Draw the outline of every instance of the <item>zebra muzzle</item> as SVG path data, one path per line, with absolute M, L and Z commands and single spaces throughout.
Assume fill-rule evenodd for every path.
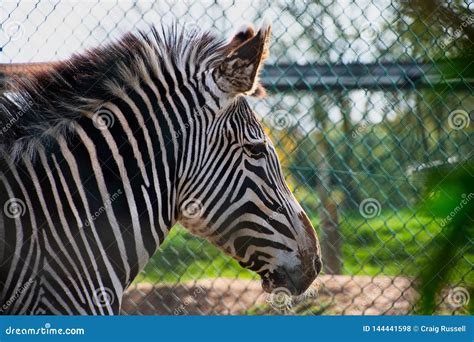
M 310 286 L 316 278 L 322 268 L 322 264 L 319 258 L 316 258 L 308 268 L 304 267 L 299 267 L 291 269 L 287 269 L 283 267 L 279 267 L 274 271 L 265 273 L 260 275 L 262 279 L 262 287 L 264 291 L 269 293 L 278 288 L 285 288 L 293 295 L 299 295 L 305 292 Z

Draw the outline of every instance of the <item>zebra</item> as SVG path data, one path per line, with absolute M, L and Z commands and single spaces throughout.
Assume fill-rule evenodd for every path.
M 193 234 L 207 240 L 261 277 L 263 290 L 270 293 L 282 287 L 292 295 L 302 294 L 316 278 L 322 266 L 319 242 L 310 220 L 287 186 L 275 149 L 248 102 L 248 96 L 263 97 L 265 91 L 259 80 L 260 71 L 269 51 L 271 25 L 265 22 L 258 31 L 248 24 L 227 41 L 209 32 L 181 29 L 177 24 L 127 34 L 118 40 L 59 61 L 15 80 L 11 89 L 0 96 L 1 145 L 0 154 L 0 193 L 3 206 L 0 228 L 0 312 L 4 314 L 119 315 L 123 293 L 164 240 L 172 227 L 179 222 Z

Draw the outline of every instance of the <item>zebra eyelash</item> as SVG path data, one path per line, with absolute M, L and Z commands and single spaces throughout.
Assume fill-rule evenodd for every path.
M 262 157 L 267 154 L 268 151 L 266 142 L 260 142 L 256 143 L 248 143 L 243 145 L 244 150 L 249 156 L 254 157 Z

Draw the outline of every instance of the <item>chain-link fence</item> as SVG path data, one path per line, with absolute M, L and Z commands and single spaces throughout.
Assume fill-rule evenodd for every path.
M 149 29 L 149 25 L 169 24 L 178 17 L 180 24 L 213 31 L 228 38 L 244 22 L 259 24 L 263 16 L 271 19 L 273 30 L 270 55 L 262 78 L 270 94 L 263 100 L 250 100 L 277 148 L 289 185 L 317 228 L 323 248 L 325 272 L 303 298 L 293 299 L 263 293 L 256 276 L 206 242 L 190 235 L 184 228 L 174 227 L 168 238 L 127 292 L 123 304 L 124 314 L 403 314 L 414 312 L 419 295 L 417 283 L 420 272 L 435 261 L 429 247 L 444 235 L 449 216 L 442 217 L 420 206 L 426 194 L 425 175 L 438 167 L 453 168 L 473 159 L 474 79 L 472 56 L 474 37 L 474 4 L 467 1 L 407 0 L 326 1 L 322 0 L 288 1 L 124 1 L 6 1 L 1 4 L 0 59 L 2 63 L 41 62 L 66 58 L 72 53 L 114 39 L 131 30 Z M 467 314 L 474 281 L 472 235 L 466 235 L 444 287 L 438 289 L 437 312 Z M 464 189 L 460 197 L 447 192 L 440 194 L 458 207 L 474 199 L 474 193 Z

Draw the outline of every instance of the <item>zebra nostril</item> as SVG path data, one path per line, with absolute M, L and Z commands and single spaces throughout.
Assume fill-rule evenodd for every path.
M 314 266 L 315 271 L 316 269 L 316 274 L 319 274 L 322 268 L 322 263 L 320 259 L 319 258 L 315 258 L 313 262 Z

